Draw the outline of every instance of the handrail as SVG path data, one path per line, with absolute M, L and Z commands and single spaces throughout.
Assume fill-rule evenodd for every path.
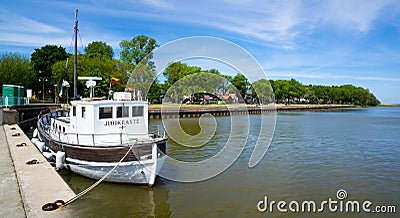
M 43 115 L 39 115 L 38 128 L 42 130 L 50 137 L 52 136 L 50 134 L 58 135 L 58 139 L 61 143 L 61 136 L 68 137 L 75 134 L 77 140 L 77 144 L 79 144 L 80 138 L 86 136 L 92 138 L 92 143 L 87 145 L 81 145 L 84 146 L 93 146 L 104 147 L 101 142 L 96 140 L 99 136 L 119 136 L 120 140 L 120 146 L 123 146 L 125 144 L 129 144 L 133 143 L 142 145 L 143 144 L 152 143 L 152 140 L 144 140 L 146 139 L 139 140 L 139 138 L 134 138 L 130 139 L 127 137 L 127 140 L 123 141 L 123 133 L 95 133 L 97 134 L 89 133 L 72 133 L 62 132 L 58 130 L 50 128 L 49 127 L 52 118 L 68 115 L 69 111 L 60 110 L 62 111 L 51 112 Z M 165 138 L 165 136 L 161 136 L 158 130 L 158 134 L 152 134 L 152 139 L 157 138 Z M 130 134 L 126 133 L 127 136 L 137 136 L 136 134 Z M 68 144 L 68 142 L 62 142 Z

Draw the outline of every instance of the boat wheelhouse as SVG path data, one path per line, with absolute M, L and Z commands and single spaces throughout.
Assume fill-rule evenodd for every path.
M 127 143 L 133 139 L 138 140 L 148 140 L 148 103 L 136 101 L 122 101 L 105 100 L 101 101 L 72 101 L 70 111 L 68 117 L 60 117 L 51 119 L 52 131 L 52 136 L 64 142 L 75 144 L 94 146 L 105 146 L 122 144 Z

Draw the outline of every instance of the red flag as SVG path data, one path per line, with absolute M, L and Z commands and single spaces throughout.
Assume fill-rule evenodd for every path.
M 111 82 L 114 83 L 119 83 L 120 81 L 120 79 L 112 77 L 111 78 Z

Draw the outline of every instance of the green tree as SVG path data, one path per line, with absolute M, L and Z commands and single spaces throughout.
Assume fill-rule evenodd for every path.
M 108 45 L 104 42 L 99 41 L 95 41 L 90 43 L 89 43 L 87 47 L 85 47 L 85 54 L 89 57 L 91 58 L 96 57 L 103 56 L 108 58 L 111 59 L 113 58 L 114 54 L 112 47 Z
M 31 62 L 33 66 L 33 68 L 37 74 L 38 77 L 44 77 L 48 78 L 51 77 L 52 73 L 52 65 L 56 63 L 57 61 L 66 60 L 68 56 L 64 48 L 60 46 L 52 45 L 46 45 L 38 49 L 34 49 L 34 51 L 31 55 Z
M 135 37 L 130 41 L 126 40 L 122 40 L 120 43 L 121 50 L 120 57 L 121 61 L 127 66 L 127 72 L 129 80 L 126 88 L 134 92 L 137 97 L 139 94 L 144 101 L 148 96 L 149 90 L 152 86 L 152 85 L 156 80 L 156 73 L 154 64 L 151 60 L 153 56 L 152 55 L 152 51 L 158 46 L 156 40 L 148 37 L 144 35 L 140 35 Z
M 120 54 L 120 59 L 124 62 L 135 66 L 139 64 L 143 59 L 144 63 L 149 63 L 150 67 L 153 68 L 153 64 L 149 61 L 152 59 L 152 52 L 158 45 L 155 39 L 144 35 L 140 35 L 135 37 L 131 40 L 130 41 L 126 40 L 122 40 L 119 44 L 122 50 Z
M 201 68 L 196 66 L 188 66 L 187 64 L 180 62 L 174 62 L 170 64 L 169 65 L 164 71 L 163 74 L 166 78 L 166 83 L 169 87 L 171 86 L 184 77 L 194 73 L 199 73 L 201 70 Z
M 318 100 L 317 99 L 317 98 L 314 92 L 313 93 L 312 85 L 308 85 L 310 86 L 305 87 L 305 92 L 304 97 L 308 102 L 309 103 L 313 103 Z
M 274 91 L 275 97 L 278 101 L 280 101 L 284 100 L 289 97 L 288 94 L 288 89 L 287 81 L 283 80 L 277 80 L 272 83 L 272 87 Z
M 256 97 L 258 97 L 261 103 L 268 103 L 273 101 L 274 97 L 272 87 L 269 81 L 265 79 L 260 79 L 252 84 L 256 94 Z
M 288 88 L 288 94 L 289 98 L 298 98 L 298 99 L 304 96 L 305 92 L 305 87 L 301 83 L 294 79 L 290 79 L 292 80 L 288 81 L 289 84 L 287 84 Z
M 66 60 L 68 56 L 64 48 L 60 46 L 52 45 L 46 45 L 38 49 L 37 47 L 31 55 L 31 63 L 36 74 L 38 79 L 43 78 L 47 79 L 47 82 L 44 82 L 44 90 L 52 90 L 54 89 L 53 85 L 55 82 L 52 77 L 52 67 L 57 61 Z M 42 86 L 38 83 L 36 83 L 35 88 L 33 88 L 37 91 L 42 90 Z
M 163 74 L 166 79 L 165 82 L 165 86 L 167 93 L 167 95 L 174 96 L 175 99 L 172 99 L 176 102 L 184 95 L 186 94 L 184 90 L 182 89 L 182 85 L 179 84 L 180 82 L 186 84 L 191 80 L 181 80 L 184 78 L 188 76 L 193 74 L 200 73 L 201 72 L 201 68 L 197 66 L 188 66 L 187 64 L 180 62 L 173 62 L 164 70 Z M 180 87 L 180 89 L 178 89 L 178 84 Z
M 161 103 L 161 97 L 162 85 L 159 84 L 158 79 L 151 84 L 151 85 L 147 95 L 149 102 L 154 103 Z
M 245 98 L 247 90 L 247 87 L 251 85 L 250 84 L 247 79 L 243 74 L 237 74 L 231 79 L 231 83 L 239 92 L 239 94 L 243 97 L 241 98 Z
M 167 93 L 167 97 L 169 97 L 169 100 L 176 103 L 180 103 L 180 101 L 184 100 L 183 96 L 191 96 L 198 93 L 209 93 L 216 94 L 223 86 L 225 79 L 219 75 L 214 73 L 210 73 L 207 71 L 202 71 L 195 73 L 191 73 L 183 77 L 172 85 L 173 88 L 168 89 Z M 192 68 L 192 66 L 188 66 L 188 70 Z
M 144 100 L 149 99 L 148 94 L 152 85 L 152 84 L 156 82 L 156 71 L 152 70 L 150 66 L 148 64 L 140 63 L 139 64 L 135 66 L 133 70 L 129 75 L 128 83 L 127 84 L 126 88 L 130 91 L 134 92 L 135 95 L 137 100 Z
M 37 83 L 36 74 L 31 68 L 29 58 L 26 57 L 17 53 L 4 53 L 0 55 L 0 85 L 4 84 L 8 84 L 21 85 L 28 89 L 33 89 Z

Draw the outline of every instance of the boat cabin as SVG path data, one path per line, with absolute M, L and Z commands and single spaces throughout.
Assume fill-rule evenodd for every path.
M 88 101 L 82 100 L 80 101 L 72 101 L 70 109 L 69 116 L 56 118 L 52 119 L 51 125 L 55 133 L 59 135 L 60 140 L 83 145 L 90 145 L 95 146 L 115 144 L 121 144 L 128 141 L 132 141 L 132 139 L 141 140 L 145 140 L 149 138 L 148 131 L 148 102 L 142 101 L 105 100 L 99 101 Z

